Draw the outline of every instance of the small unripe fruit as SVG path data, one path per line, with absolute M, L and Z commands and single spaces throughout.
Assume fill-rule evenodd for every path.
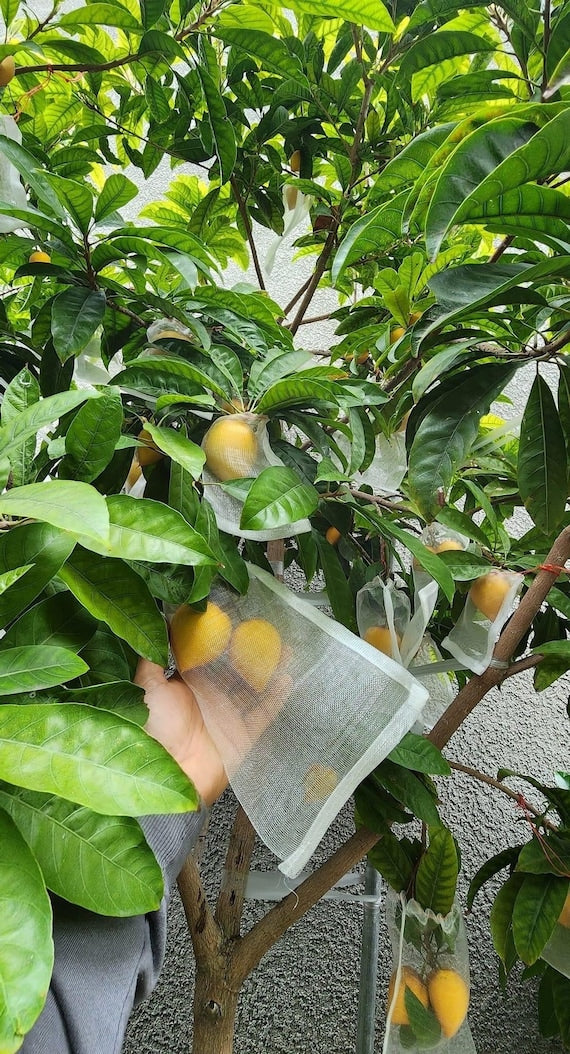
M 327 541 L 333 546 L 337 544 L 340 539 L 341 535 L 340 531 L 334 526 L 330 526 L 325 533 L 325 537 Z
M 10 83 L 14 76 L 15 72 L 15 61 L 12 55 L 7 55 L 0 63 L 0 87 L 4 87 Z
M 409 324 L 412 325 L 416 323 L 421 318 L 423 313 L 422 312 L 414 311 L 410 316 L 409 320 Z
M 292 173 L 299 174 L 301 166 L 301 151 L 297 149 L 292 153 L 290 160 L 290 166 Z
M 142 428 L 137 438 L 140 440 L 146 441 L 147 445 L 137 448 L 136 456 L 140 466 L 147 466 L 155 463 L 162 459 L 164 455 L 156 446 L 153 442 L 150 433 Z
M 30 255 L 28 259 L 28 263 L 51 263 L 51 256 L 43 250 L 34 250 Z
M 406 332 L 405 328 L 401 326 L 397 326 L 390 330 L 390 344 L 394 344 L 398 341 L 404 336 Z
M 448 551 L 464 551 L 464 548 L 459 541 L 449 538 L 451 539 L 446 539 L 436 545 L 435 552 L 437 554 Z

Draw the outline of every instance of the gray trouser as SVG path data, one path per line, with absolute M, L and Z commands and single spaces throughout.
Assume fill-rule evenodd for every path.
M 203 810 L 198 813 L 176 816 L 146 817 L 141 822 L 145 836 L 155 853 L 163 871 L 165 882 L 165 896 L 158 911 L 148 915 L 129 918 L 110 918 L 99 916 L 54 898 L 55 967 L 45 1006 L 21 1047 L 22 1054 L 120 1054 L 129 1017 L 133 1006 L 149 996 L 157 980 L 163 962 L 169 893 L 186 856 L 196 842 L 205 814 Z

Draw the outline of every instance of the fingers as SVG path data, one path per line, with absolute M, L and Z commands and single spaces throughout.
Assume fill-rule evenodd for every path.
M 164 684 L 165 680 L 165 673 L 164 668 L 160 665 L 140 657 L 137 666 L 133 680 L 133 682 L 147 691 L 153 687 Z

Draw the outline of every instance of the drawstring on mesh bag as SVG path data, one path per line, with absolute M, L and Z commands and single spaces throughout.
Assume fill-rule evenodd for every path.
M 221 756 L 233 790 L 260 837 L 282 862 L 279 869 L 293 878 L 307 862 L 328 827 L 358 785 L 382 761 L 417 720 L 428 693 L 410 673 L 255 566 L 249 566 L 250 584 L 247 594 L 240 597 L 222 583 L 214 585 L 205 612 L 198 613 L 184 605 L 175 612 L 170 625 L 172 647 L 178 670 L 195 694 L 209 732 Z

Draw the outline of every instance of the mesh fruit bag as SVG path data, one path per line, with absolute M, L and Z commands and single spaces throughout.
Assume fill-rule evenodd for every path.
M 561 974 L 570 979 L 570 888 L 564 906 L 549 940 L 541 953 L 541 958 Z
M 28 204 L 27 196 L 18 171 L 0 148 L 0 200 L 14 208 L 27 209 Z M 0 134 L 20 145 L 22 141 L 22 134 L 14 118 L 5 114 L 0 114 Z M 0 215 L 0 233 L 8 233 L 22 228 L 25 224 L 22 220 L 5 215 Z
M 310 531 L 310 522 L 306 519 L 298 520 L 287 524 L 261 530 L 246 530 L 239 528 L 245 495 L 239 488 L 239 481 L 257 477 L 264 469 L 284 464 L 272 450 L 267 433 L 267 417 L 246 412 L 229 414 L 215 419 L 205 435 L 202 444 L 207 459 L 201 476 L 204 487 L 204 496 L 214 510 L 219 528 L 224 532 L 248 539 L 263 541 L 292 536 Z M 229 481 L 238 481 L 238 490 L 222 486 Z
M 170 624 L 171 643 L 178 670 L 195 693 L 207 727 L 222 757 L 231 785 L 259 836 L 281 861 L 280 869 L 293 878 L 308 860 L 325 831 L 360 782 L 387 755 L 413 725 L 425 701 L 427 692 L 408 672 L 258 568 L 249 567 L 250 585 L 247 594 L 241 597 L 222 584 L 214 586 L 202 615 L 185 606 L 176 610 Z
M 493 655 L 494 648 L 503 627 L 511 613 L 514 601 L 523 584 L 523 576 L 517 573 L 500 570 L 493 570 L 477 579 L 470 588 L 463 610 L 455 626 L 442 642 L 443 646 L 468 669 L 477 674 L 483 673 L 488 667 Z
M 437 599 L 438 585 L 428 576 L 426 581 L 416 586 L 414 601 L 414 612 L 411 616 L 410 602 L 405 592 L 397 587 L 391 579 L 385 584 L 378 575 L 358 591 L 356 602 L 357 621 L 360 635 L 366 641 L 408 667 L 420 647 Z
M 456 899 L 449 914 L 441 915 L 425 909 L 414 899 L 407 900 L 404 894 L 389 889 L 386 898 L 386 919 L 392 945 L 393 967 L 389 986 L 386 1031 L 382 1054 L 399 1054 L 429 1050 L 444 1054 L 475 1054 L 475 1048 L 467 1020 L 470 988 L 468 950 L 462 914 Z

